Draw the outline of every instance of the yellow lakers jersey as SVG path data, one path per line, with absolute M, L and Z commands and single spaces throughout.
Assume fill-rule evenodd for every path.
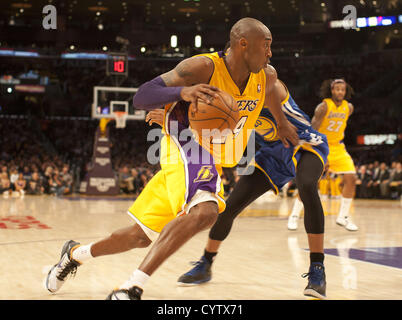
M 349 115 L 350 112 L 348 102 L 345 100 L 343 100 L 340 106 L 336 106 L 332 99 L 328 98 L 323 100 L 327 105 L 327 111 L 325 116 L 318 130 L 319 132 L 325 134 L 327 137 L 329 145 L 339 144 L 344 138 L 344 132 L 346 128 Z
M 222 138 L 217 138 L 212 140 L 210 146 L 210 151 L 218 165 L 225 167 L 233 167 L 239 162 L 245 150 L 247 143 L 264 103 L 265 97 L 266 79 L 266 75 L 263 69 L 258 73 L 251 73 L 248 82 L 244 91 L 240 92 L 230 75 L 223 60 L 224 55 L 221 51 L 210 54 L 204 54 L 200 55 L 210 58 L 214 64 L 214 71 L 209 84 L 229 93 L 236 100 L 239 111 L 239 120 L 233 132 Z

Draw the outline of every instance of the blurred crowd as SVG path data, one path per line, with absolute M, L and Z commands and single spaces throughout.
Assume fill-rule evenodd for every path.
M 402 163 L 394 161 L 389 167 L 384 161 L 380 163 L 378 161 L 365 165 L 361 165 L 358 169 L 356 185 L 356 198 L 369 198 L 392 199 L 397 199 L 401 197 L 402 191 Z
M 71 194 L 72 192 L 72 188 L 73 178 L 68 165 L 59 166 L 54 163 L 48 162 L 43 163 L 41 167 L 39 167 L 35 164 L 21 166 L 12 164 L 8 165 L 3 161 L 1 163 L 1 168 L 0 193 L 2 193 L 4 198 L 13 197 L 24 197 L 25 194 L 32 195 L 43 195 L 41 194 L 58 195 L 56 196 Z
M 400 199 L 402 192 L 402 162 L 393 161 L 389 166 L 384 162 L 374 161 L 376 162 L 361 165 L 356 167 L 357 172 L 356 177 L 356 193 L 354 197 L 364 199 Z M 320 180 L 319 187 L 320 193 L 322 197 L 340 198 L 342 191 L 342 177 L 327 171 Z

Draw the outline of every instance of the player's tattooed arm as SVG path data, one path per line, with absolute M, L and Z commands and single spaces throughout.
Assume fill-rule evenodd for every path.
M 313 129 L 318 130 L 327 112 L 327 107 L 328 109 L 326 102 L 323 101 L 316 107 L 314 115 L 311 122 Z
M 161 77 L 167 86 L 191 86 L 196 84 L 207 83 L 212 75 L 214 68 L 213 62 L 209 58 L 201 56 L 188 58 L 182 61 L 172 70 L 161 75 Z

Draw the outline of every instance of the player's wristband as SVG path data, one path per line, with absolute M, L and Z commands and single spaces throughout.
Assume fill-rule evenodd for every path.
M 160 108 L 165 105 L 177 101 L 182 100 L 181 95 L 181 91 L 183 87 L 167 87 L 165 83 L 162 78 L 159 76 L 147 82 L 140 86 L 133 99 L 133 106 L 135 109 L 150 110 Z

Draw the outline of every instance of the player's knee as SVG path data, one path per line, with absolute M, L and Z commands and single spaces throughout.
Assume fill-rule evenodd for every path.
M 302 191 L 309 192 L 310 192 L 317 189 L 317 184 L 318 182 L 316 178 L 311 176 L 305 175 L 303 176 L 298 178 L 297 181 L 297 186 L 299 190 L 299 191 L 304 192 Z
M 135 248 L 145 248 L 149 246 L 152 242 L 145 234 L 137 235 L 139 234 L 134 234 L 132 238 L 129 239 L 131 239 L 131 243 L 134 249 Z
M 215 202 L 209 201 L 207 202 L 203 202 L 198 204 L 191 209 L 195 211 L 190 214 L 194 215 L 194 219 L 196 219 L 196 222 L 199 227 L 203 230 L 209 228 L 215 223 L 218 216 L 218 206 Z

